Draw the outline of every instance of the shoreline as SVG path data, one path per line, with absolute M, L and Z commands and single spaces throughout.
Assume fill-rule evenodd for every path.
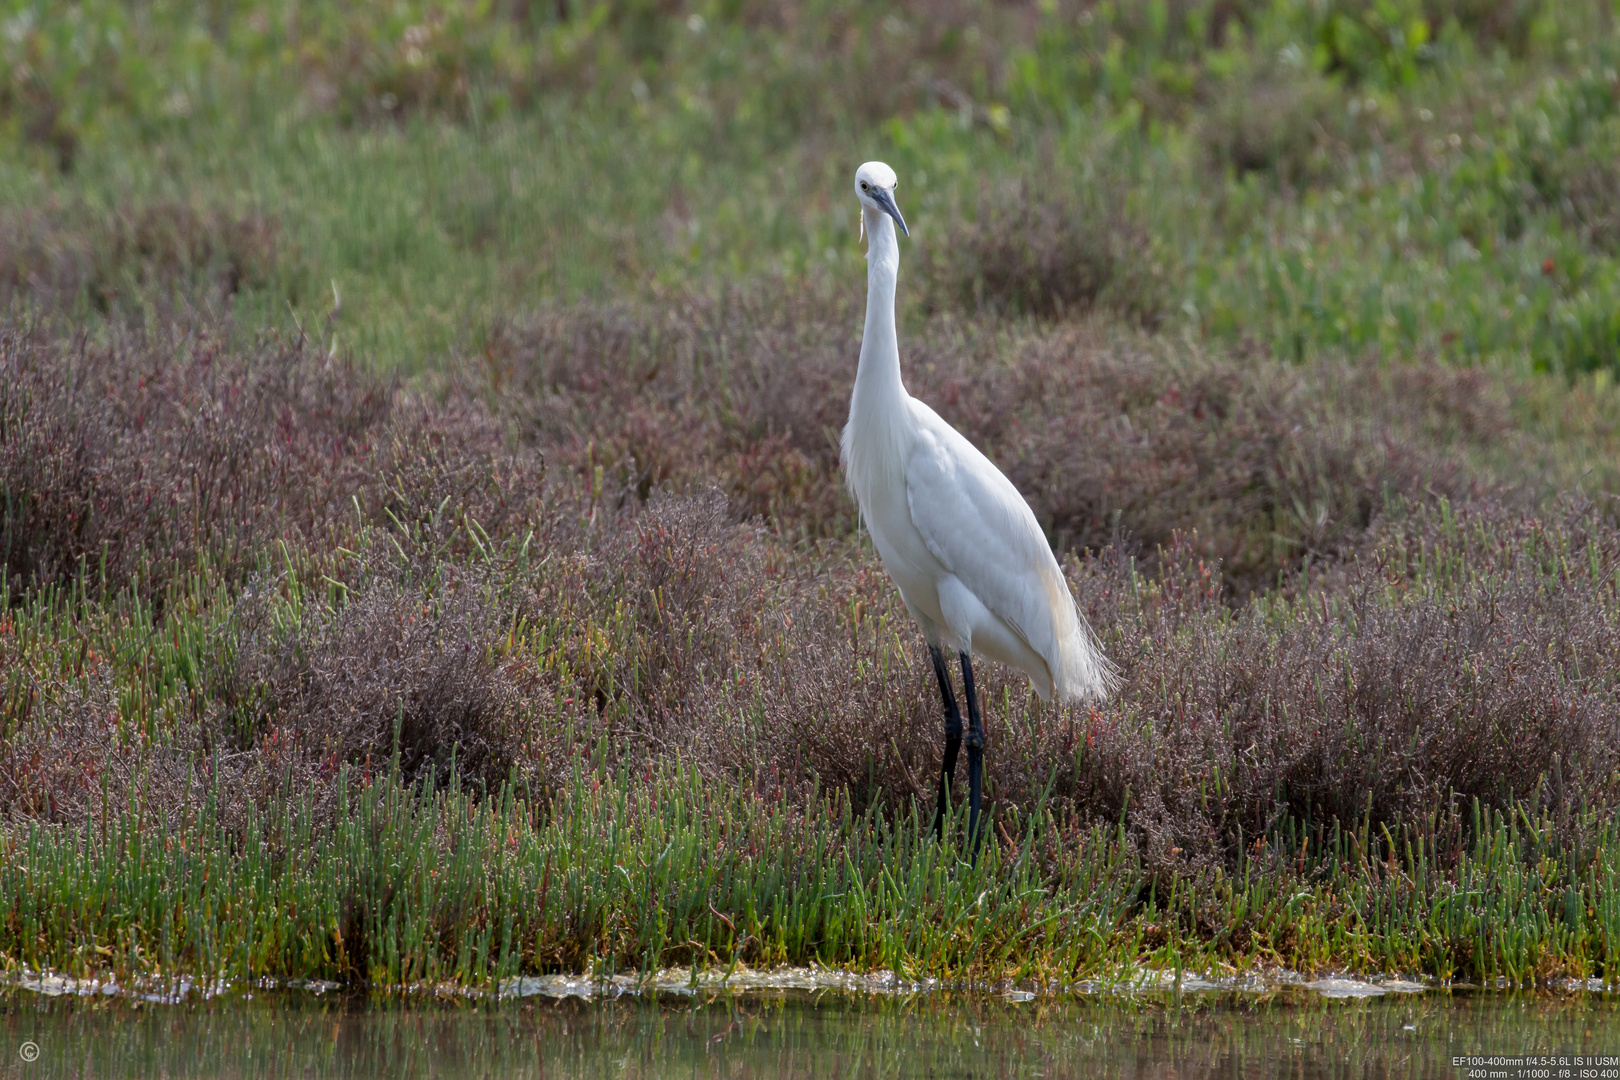
M 1260 997 L 1304 991 L 1328 999 L 1359 999 L 1383 996 L 1467 993 L 1614 994 L 1618 988 L 1597 979 L 1567 979 L 1536 987 L 1515 987 L 1502 980 L 1495 983 L 1418 981 L 1399 975 L 1319 974 L 1311 978 L 1291 970 L 1231 977 L 1185 972 L 1178 988 L 1175 973 L 1146 967 L 1116 977 L 1031 989 L 1007 985 L 947 983 L 936 979 L 904 979 L 891 971 L 863 972 L 784 966 L 767 970 L 741 969 L 729 975 L 700 970 L 694 982 L 690 969 L 668 968 L 646 976 L 623 974 L 595 977 L 585 973 L 516 977 L 491 990 L 452 985 L 358 988 L 332 982 L 260 978 L 244 984 L 201 985 L 184 976 L 174 982 L 67 977 L 47 972 L 12 972 L 0 979 L 0 992 L 26 992 L 49 998 L 103 998 L 148 1004 L 182 1005 L 224 1000 L 254 1000 L 259 993 L 379 998 L 422 1003 L 455 1001 L 499 1004 L 539 998 L 591 1002 L 635 998 L 715 998 L 763 994 L 899 998 L 964 997 L 1022 1002 L 1106 997 L 1157 998 L 1166 995 L 1234 995 Z

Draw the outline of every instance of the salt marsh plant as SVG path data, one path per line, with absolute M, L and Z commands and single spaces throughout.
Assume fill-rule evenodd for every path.
M 658 765 L 645 776 L 579 765 L 542 808 L 511 793 L 478 801 L 458 786 L 402 785 L 397 767 L 369 780 L 342 768 L 336 814 L 323 820 L 306 794 L 225 828 L 215 787 L 194 804 L 110 806 L 95 825 L 64 832 L 35 822 L 12 832 L 0 878 L 0 945 L 9 964 L 142 985 L 176 978 L 322 980 L 391 988 L 459 986 L 493 992 L 522 972 L 653 972 L 671 965 L 730 972 L 740 965 L 816 964 L 1045 988 L 1085 981 L 1128 980 L 1142 963 L 1217 972 L 1268 966 L 1407 972 L 1533 986 L 1561 977 L 1613 979 L 1620 934 L 1620 844 L 1612 817 L 1584 814 L 1579 844 L 1558 842 L 1556 822 L 1521 805 L 1500 812 L 1470 804 L 1466 842 L 1442 835 L 1445 817 L 1392 831 L 1365 818 L 1354 827 L 1313 830 L 1288 819 L 1205 882 L 1157 881 L 1143 870 L 1122 825 L 1086 824 L 1043 803 L 1000 819 L 1000 837 L 976 864 L 933 836 L 928 807 L 892 816 L 875 806 L 857 814 L 845 797 L 810 788 L 793 800 L 708 781 L 683 764 Z
M 381 984 L 488 981 L 530 971 L 815 962 L 959 977 L 1043 981 L 1116 974 L 1132 963 L 1283 964 L 1528 980 L 1610 973 L 1609 903 L 1620 535 L 1597 507 L 1532 501 L 1459 455 L 1458 502 L 1414 489 L 1376 502 L 1343 547 L 1271 564 L 1283 587 L 1235 594 L 1194 532 L 1209 504 L 1198 486 L 1168 485 L 1155 503 L 1189 527 L 1147 552 L 1128 531 L 1067 564 L 1073 585 L 1126 679 L 1116 702 L 1084 711 L 1047 707 L 999 675 L 985 680 L 1004 723 L 988 780 L 995 849 L 972 870 L 923 830 L 938 720 L 919 649 L 869 556 L 835 532 L 813 542 L 715 491 L 659 494 L 587 436 L 597 413 L 571 413 L 558 379 L 622 379 L 612 349 L 577 338 L 571 375 L 530 373 L 513 352 L 498 396 L 475 368 L 424 392 L 334 363 L 296 342 L 238 355 L 213 336 L 128 338 L 102 353 L 21 328 L 5 337 L 6 605 L 0 798 L 8 815 L 4 955 L 15 964 L 140 976 L 249 973 Z M 1241 422 L 1276 386 L 1236 380 L 1211 432 Z M 688 444 L 691 482 L 737 483 L 750 472 Z M 1468 411 L 1398 429 L 1414 454 Z M 1149 384 L 1186 373 L 1145 351 L 1130 361 Z M 1364 392 L 1341 400 L 1352 430 L 1380 400 Z M 830 471 L 805 471 L 806 491 L 837 484 Z

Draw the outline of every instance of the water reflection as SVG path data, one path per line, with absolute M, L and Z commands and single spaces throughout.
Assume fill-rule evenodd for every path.
M 1027 1001 L 936 993 L 908 998 L 777 992 L 582 1001 L 531 1000 L 497 1005 L 384 1001 L 300 993 L 234 995 L 201 1004 L 172 1006 L 12 992 L 0 999 L 0 1077 L 431 1077 L 728 1078 L 1231 1077 L 1466 1077 L 1451 1061 L 1461 1054 L 1620 1054 L 1620 1005 L 1613 996 L 1442 992 L 1340 1000 L 1292 988 L 1271 994 L 1109 995 Z M 39 1047 L 37 1061 L 23 1061 L 27 1042 Z

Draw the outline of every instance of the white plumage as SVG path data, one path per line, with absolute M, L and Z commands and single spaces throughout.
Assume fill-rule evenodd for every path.
M 868 244 L 868 296 L 865 326 L 848 422 L 842 434 L 842 460 L 847 480 L 884 565 L 931 648 L 946 710 L 947 740 L 940 796 L 941 816 L 962 726 L 940 650 L 961 653 L 972 727 L 968 737 L 972 807 L 970 831 L 977 829 L 978 753 L 983 745 L 969 659 L 975 653 L 1026 672 L 1041 698 L 1071 701 L 1104 698 L 1114 684 L 1113 668 L 1099 650 L 1033 514 L 1014 486 L 984 455 L 926 405 L 908 395 L 901 380 L 894 307 L 898 268 L 897 226 L 907 229 L 894 200 L 895 173 L 882 162 L 867 162 L 857 172 L 855 185 Z
M 930 645 L 984 656 L 1025 671 L 1041 697 L 1070 701 L 1105 697 L 1113 682 L 1111 671 L 1070 594 L 1058 564 L 1030 508 L 1011 482 L 977 449 L 927 405 L 908 395 L 901 381 L 894 309 L 899 253 L 894 220 L 872 192 L 879 189 L 893 202 L 894 172 L 873 161 L 862 166 L 856 177 L 869 243 L 868 309 L 849 419 L 842 436 L 842 460 L 848 482 L 884 564 Z

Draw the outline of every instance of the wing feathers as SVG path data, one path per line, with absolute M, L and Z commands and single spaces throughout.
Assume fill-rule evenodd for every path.
M 1105 697 L 1114 679 L 1080 615 L 1045 538 L 1028 505 L 1008 479 L 969 442 L 920 402 L 916 402 L 919 436 L 907 465 L 907 491 L 911 518 L 929 551 L 1004 625 L 1047 663 L 1058 698 Z

